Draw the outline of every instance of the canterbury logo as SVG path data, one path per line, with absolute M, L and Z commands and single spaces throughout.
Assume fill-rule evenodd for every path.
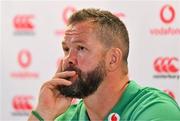
M 32 96 L 15 96 L 13 99 L 12 105 L 15 110 L 19 111 L 23 110 L 21 111 L 31 110 L 33 108 L 31 104 L 30 105 L 30 100 L 32 100 Z
M 176 63 L 179 61 L 178 58 L 174 57 L 169 58 L 171 57 L 166 57 L 162 58 L 164 57 L 160 57 L 158 58 L 154 61 L 154 67 L 155 71 L 159 72 L 160 73 L 164 72 L 169 73 L 175 73 L 179 71 L 179 70 L 175 64 Z
M 33 15 L 17 15 L 16 17 L 15 15 L 13 22 L 14 22 L 14 26 L 16 29 L 23 30 L 31 30 L 35 27 L 34 26 L 31 20 L 33 17 Z

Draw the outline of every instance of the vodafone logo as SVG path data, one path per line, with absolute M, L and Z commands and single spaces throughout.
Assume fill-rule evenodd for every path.
M 69 6 L 65 8 L 62 15 L 63 16 L 63 20 L 66 25 L 68 20 L 68 19 L 70 16 L 72 14 L 77 11 L 75 7 Z
M 177 64 L 179 61 L 179 59 L 175 57 L 161 57 L 157 58 L 154 62 L 154 68 L 156 72 L 161 73 L 175 73 L 179 72 L 179 70 L 177 66 Z
M 32 58 L 31 54 L 28 50 L 24 49 L 22 50 L 18 53 L 18 57 L 17 57 L 19 65 L 23 68 L 27 68 L 31 63 L 32 62 Z
M 171 5 L 165 4 L 167 5 L 162 6 L 162 8 L 161 8 L 159 13 L 160 19 L 165 25 L 161 26 L 154 27 L 150 28 L 149 33 L 154 36 L 179 36 L 180 34 L 180 29 L 178 24 L 177 23 L 171 24 L 175 19 L 176 15 L 176 13 L 174 7 Z
M 28 111 L 32 110 L 33 107 L 31 103 L 30 103 L 33 98 L 32 96 L 15 96 L 12 101 L 12 106 L 14 110 L 19 111 Z
M 19 51 L 17 55 L 17 59 L 18 65 L 22 68 L 19 70 L 14 70 L 10 73 L 10 77 L 15 78 L 24 79 L 22 80 L 27 79 L 29 79 L 27 80 L 32 79 L 37 79 L 39 76 L 39 72 L 33 71 L 28 69 L 28 68 L 32 63 L 32 56 L 30 51 L 26 49 L 23 49 Z
M 165 5 L 161 8 L 160 13 L 160 18 L 162 21 L 163 22 L 166 24 L 168 24 L 172 22 L 174 20 L 175 16 L 175 12 L 174 8 L 170 5 Z
M 69 6 L 65 8 L 62 13 L 62 17 L 64 24 L 67 24 L 68 20 L 68 19 L 70 16 L 71 15 L 75 12 L 77 11 L 75 7 L 71 6 Z M 59 29 L 55 31 L 56 36 L 57 35 L 61 35 L 60 36 L 64 35 L 65 31 L 64 29 L 60 29 L 59 31 Z
M 108 117 L 108 121 L 120 121 L 120 117 L 119 114 L 115 113 L 111 113 Z
M 33 30 L 34 28 L 34 24 L 32 23 L 32 19 L 35 17 L 32 15 L 16 15 L 13 20 L 13 24 L 15 29 L 18 30 Z

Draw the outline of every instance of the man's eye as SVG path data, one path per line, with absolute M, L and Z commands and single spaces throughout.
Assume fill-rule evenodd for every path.
M 68 52 L 69 50 L 69 48 L 63 48 L 64 52 Z
M 81 46 L 78 46 L 78 50 L 82 50 L 80 51 L 85 50 L 85 47 Z

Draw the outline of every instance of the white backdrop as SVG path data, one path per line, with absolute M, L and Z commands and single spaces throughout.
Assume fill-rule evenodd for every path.
M 46 0 L 21 0 L 5 1 L 5 0 L 1 2 L 1 26 L 0 55 L 0 120 L 4 121 L 7 120 L 18 120 L 26 121 L 28 113 L 35 105 L 41 84 L 51 78 L 56 70 L 58 61 L 63 55 L 61 48 L 61 42 L 67 18 L 73 12 L 79 9 L 93 7 L 108 10 L 118 16 L 126 25 L 128 29 L 130 38 L 129 75 L 132 80 L 136 80 L 140 84 L 144 86 L 150 86 L 158 88 L 166 92 L 175 98 L 175 99 L 180 105 L 180 2 L 178 1 L 140 1 L 126 1 L 110 0 L 102 1 L 104 0 L 97 1 L 93 0 L 89 1 L 71 1 L 63 0 L 65 1 L 52 0 L 54 1 Z

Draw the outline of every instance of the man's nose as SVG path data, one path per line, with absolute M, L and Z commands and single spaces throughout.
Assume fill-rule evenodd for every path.
M 72 49 L 72 51 L 71 49 L 67 56 L 65 60 L 66 64 L 71 65 L 76 65 L 77 63 L 77 55 L 76 51 Z

